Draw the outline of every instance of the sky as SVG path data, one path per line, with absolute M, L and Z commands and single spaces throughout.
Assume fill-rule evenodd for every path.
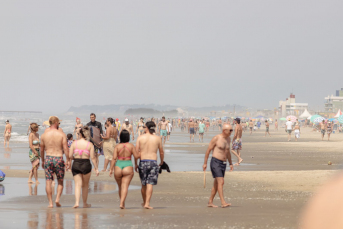
M 262 109 L 272 109 L 277 107 L 280 100 L 285 100 L 292 91 L 296 95 L 296 102 L 308 102 L 311 109 L 322 109 L 324 105 L 324 97 L 335 93 L 337 89 L 343 88 L 343 36 L 342 15 L 343 1 L 293 0 L 266 0 L 224 1 L 180 0 L 84 1 L 58 1 L 0 1 L 0 97 L 0 110 L 28 110 L 48 112 L 66 112 L 70 106 L 119 104 L 151 104 L 190 106 L 196 107 L 218 105 L 233 104 Z

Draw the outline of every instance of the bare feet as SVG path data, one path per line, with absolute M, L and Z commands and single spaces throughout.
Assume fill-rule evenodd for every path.
M 61 204 L 59 202 L 55 202 L 56 206 L 57 207 L 61 207 Z
M 104 169 L 102 170 L 101 171 L 101 172 L 105 172 L 107 170 Z
M 239 164 L 240 163 L 235 163 L 234 166 L 238 166 Z
M 28 180 L 28 183 L 35 183 L 31 180 Z
M 154 208 L 148 205 L 144 205 L 145 210 L 146 209 L 149 209 L 150 210 Z
M 238 162 L 239 165 L 243 160 L 242 157 Z
M 125 209 L 125 205 L 120 205 L 121 210 L 122 209 Z
M 231 203 L 224 203 L 226 204 L 222 204 L 221 207 L 224 208 L 231 206 Z
M 37 179 L 36 184 L 40 184 L 40 183 Z M 32 183 L 33 183 L 33 182 L 32 181 Z
M 219 206 L 217 206 L 212 203 L 208 203 L 207 207 L 208 205 L 208 207 L 217 208 Z
M 47 207 L 49 208 L 53 208 L 53 204 L 51 204 Z
M 84 202 L 83 207 L 84 208 L 90 208 L 91 206 L 91 204 L 86 204 L 88 203 L 85 204 Z

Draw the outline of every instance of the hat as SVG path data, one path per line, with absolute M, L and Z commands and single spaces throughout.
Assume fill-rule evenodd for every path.
M 124 121 L 127 122 L 130 120 L 126 118 Z

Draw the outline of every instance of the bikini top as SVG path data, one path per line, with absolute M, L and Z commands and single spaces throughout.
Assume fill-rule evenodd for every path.
M 123 147 L 118 153 L 118 159 L 131 159 L 131 157 L 119 157 L 119 154 L 126 148 L 129 152 L 129 150 L 126 146 L 126 145 L 125 143 Z
M 37 145 L 40 144 L 40 141 L 34 140 L 32 143 L 33 145 Z
M 75 145 L 74 154 L 77 154 L 78 152 L 79 156 L 82 156 L 82 153 L 87 153 L 85 154 L 90 155 L 90 152 L 87 150 L 85 150 L 77 149 L 77 141 L 75 141 Z M 87 148 L 88 150 L 89 143 L 88 141 L 86 149 Z

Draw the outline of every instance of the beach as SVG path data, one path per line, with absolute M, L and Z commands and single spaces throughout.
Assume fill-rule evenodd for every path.
M 34 192 L 36 184 L 28 185 L 27 181 L 29 161 L 25 162 L 27 158 L 19 163 L 8 162 L 18 154 L 22 158 L 27 150 L 25 143 L 15 143 L 10 152 L 1 151 L 0 157 L 4 158 L 1 163 L 2 169 L 6 174 L 6 180 L 0 184 L 4 187 L 4 195 L 0 196 L 1 216 L 1 224 L 8 228 L 147 228 L 297 228 L 299 218 L 304 205 L 320 186 L 337 173 L 341 167 L 341 134 L 333 134 L 330 141 L 321 141 L 319 132 L 314 132 L 309 128 L 302 128 L 302 135 L 298 142 L 287 142 L 286 132 L 281 127 L 278 132 L 271 131 L 272 137 L 264 137 L 264 129 L 254 132 L 251 137 L 247 131 L 243 135 L 243 148 L 242 153 L 243 163 L 239 166 L 235 166 L 233 172 L 226 171 L 224 189 L 224 195 L 233 206 L 225 209 L 219 208 L 214 209 L 206 207 L 213 181 L 209 168 L 206 173 L 206 189 L 203 185 L 203 174 L 202 170 L 203 158 L 209 141 L 218 131 L 211 131 L 205 138 L 203 143 L 188 143 L 189 137 L 186 132 L 175 131 L 165 147 L 165 161 L 170 165 L 171 173 L 164 171 L 159 176 L 158 185 L 154 187 L 153 197 L 151 203 L 153 210 L 145 210 L 141 208 L 140 180 L 137 172 L 133 178 L 126 202 L 126 210 L 120 210 L 116 184 L 113 177 L 109 177 L 107 172 L 100 173 L 99 178 L 93 174 L 91 178 L 89 200 L 92 205 L 90 209 L 72 209 L 74 201 L 72 176 L 70 172 L 66 173 L 64 190 L 61 200 L 62 208 L 47 209 L 48 202 L 45 193 L 44 170 L 39 169 L 40 184 L 37 189 L 37 195 L 28 196 Z M 219 197 L 216 196 L 214 204 L 220 205 Z M 7 190 L 17 190 L 20 189 L 23 194 L 18 191 L 7 193 Z M 328 161 L 332 161 L 333 165 L 328 165 Z

